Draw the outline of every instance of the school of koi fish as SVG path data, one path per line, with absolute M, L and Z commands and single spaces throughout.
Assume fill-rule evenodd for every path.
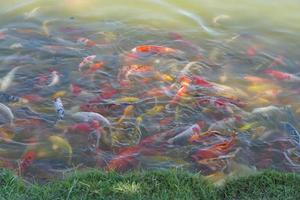
M 0 98 L 0 167 L 11 169 L 24 176 L 49 179 L 72 169 L 99 168 L 108 171 L 115 170 L 119 172 L 142 169 L 179 168 L 200 173 L 214 179 L 245 171 L 273 168 L 286 171 L 300 171 L 300 138 L 298 120 L 300 114 L 298 85 L 300 78 L 286 61 L 285 56 L 272 51 L 269 55 L 262 50 L 267 48 L 258 39 L 245 34 L 239 34 L 220 43 L 205 41 L 199 43 L 185 38 L 184 34 L 173 32 L 156 34 L 154 30 L 143 30 L 144 41 L 130 42 L 118 31 L 98 31 L 70 26 L 66 27 L 50 26 L 54 21 L 46 21 L 41 28 L 28 24 L 18 28 L 8 26 L 0 30 L 1 65 Z

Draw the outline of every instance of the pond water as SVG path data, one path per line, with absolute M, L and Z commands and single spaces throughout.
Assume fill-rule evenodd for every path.
M 142 0 L 138 1 L 122 0 L 107 1 L 97 0 L 13 0 L 0 2 L 0 77 L 0 167 L 14 169 L 18 174 L 31 179 L 45 181 L 62 177 L 69 171 L 93 168 L 123 172 L 130 170 L 179 168 L 193 172 L 199 172 L 215 181 L 223 180 L 227 176 L 242 175 L 269 168 L 285 171 L 300 172 L 300 126 L 298 122 L 300 115 L 300 80 L 299 39 L 300 3 L 296 0 L 279 1 L 261 0 L 236 2 L 232 0 L 217 1 L 189 0 Z

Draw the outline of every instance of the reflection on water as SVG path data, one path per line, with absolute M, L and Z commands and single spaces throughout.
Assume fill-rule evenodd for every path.
M 299 103 L 299 56 L 296 50 L 299 28 L 295 22 L 300 19 L 296 11 L 300 6 L 295 0 L 272 4 L 268 1 L 257 1 L 245 2 L 238 5 L 228 0 L 221 3 L 214 1 L 144 1 L 110 2 L 97 0 L 31 1 L 15 1 L 1 4 L 0 54 L 1 58 L 0 105 L 0 166 L 12 169 L 25 176 L 45 180 L 61 176 L 68 171 L 93 167 L 109 170 L 124 171 L 138 169 L 181 168 L 206 175 L 216 182 L 227 176 L 248 174 L 260 169 L 270 168 L 299 172 L 299 152 L 300 139 L 298 119 L 300 110 Z

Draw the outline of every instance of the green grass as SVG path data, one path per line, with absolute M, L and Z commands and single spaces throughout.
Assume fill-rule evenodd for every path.
M 136 172 L 132 172 L 122 175 L 115 173 L 106 173 L 94 170 L 87 172 L 77 172 L 65 180 L 56 181 L 44 185 L 34 184 L 30 184 L 6 170 L 0 170 L 0 199 L 14 200 L 17 199 L 35 200 L 39 199 L 44 200 L 58 200 L 62 199 L 66 200 L 89 199 L 103 199 L 107 200 L 112 199 L 150 199 L 178 199 L 182 200 L 187 199 L 205 199 L 209 200 L 218 199 L 292 199 L 300 199 L 300 176 L 292 173 L 284 173 L 272 171 L 266 171 L 252 176 L 229 180 L 222 187 L 216 187 L 205 180 L 198 174 L 192 174 L 182 171 L 172 170 Z

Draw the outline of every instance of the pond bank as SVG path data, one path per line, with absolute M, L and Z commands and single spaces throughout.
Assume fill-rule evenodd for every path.
M 67 179 L 49 183 L 45 185 L 34 184 L 30 185 L 7 170 L 2 170 L 0 173 L 0 199 L 8 199 L 12 200 L 17 199 L 41 199 L 45 200 L 64 199 L 123 199 L 207 199 L 211 200 L 214 199 L 300 199 L 300 176 L 296 174 L 273 171 L 267 171 L 254 175 L 246 177 L 229 180 L 223 186 L 217 187 L 208 182 L 198 174 L 193 174 L 181 171 L 173 170 L 136 172 L 132 172 L 122 175 L 115 173 L 104 173 L 100 171 L 77 172 Z

